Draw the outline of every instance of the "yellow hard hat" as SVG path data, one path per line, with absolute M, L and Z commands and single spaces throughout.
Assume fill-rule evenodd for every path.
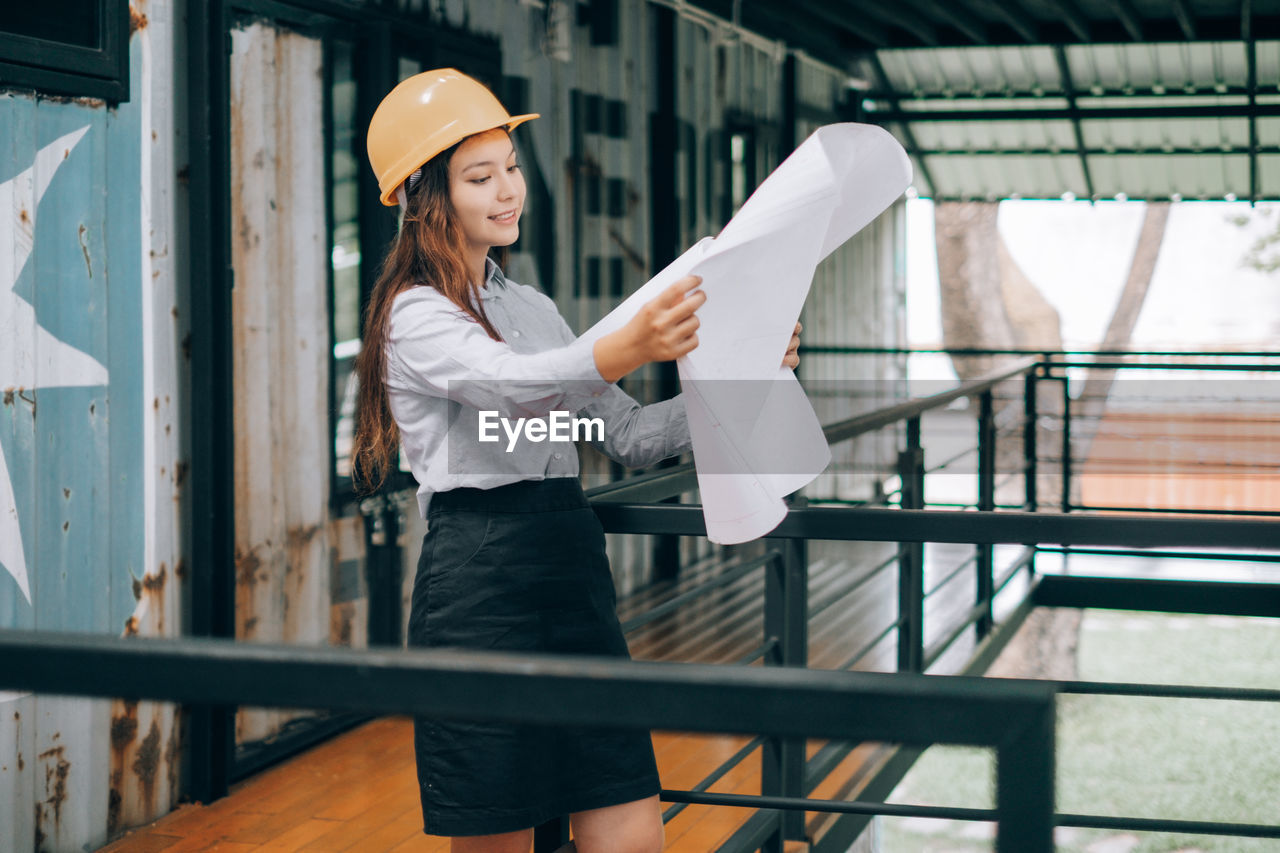
M 510 130 L 540 114 L 510 115 L 489 89 L 476 80 L 452 68 L 443 68 L 420 73 L 403 80 L 381 101 L 370 122 L 367 141 L 369 159 L 378 179 L 382 204 L 396 206 L 396 190 L 410 175 L 436 155 L 473 134 L 501 127 Z

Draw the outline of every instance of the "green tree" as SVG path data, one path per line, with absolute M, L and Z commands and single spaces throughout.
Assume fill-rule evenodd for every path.
M 1264 221 L 1271 226 L 1267 232 L 1255 239 L 1241 261 L 1241 265 L 1266 273 L 1274 272 L 1280 269 L 1280 217 L 1276 216 L 1276 205 L 1259 205 L 1251 213 L 1229 216 L 1228 221 L 1239 227 L 1247 227 L 1257 219 Z

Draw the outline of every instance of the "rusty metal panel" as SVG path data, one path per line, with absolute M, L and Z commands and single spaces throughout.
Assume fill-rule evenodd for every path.
M 235 416 L 236 631 L 240 640 L 303 643 L 325 643 L 330 632 L 328 476 L 319 461 L 328 458 L 328 332 L 323 137 L 322 42 L 260 23 L 233 28 L 231 64 L 233 266 L 236 284 L 233 293 Z M 264 740 L 306 712 L 241 708 L 237 716 L 238 742 Z
M 172 28 L 167 9 L 136 1 L 132 10 L 130 100 L 109 110 L 101 102 L 0 95 L 0 267 L 0 626 L 152 635 L 180 633 L 176 576 L 183 572 L 180 553 L 181 425 L 177 422 L 182 326 L 170 240 L 174 229 Z M 170 705 L 0 693 L 0 850 L 93 850 L 126 825 L 150 820 L 169 810 L 177 794 L 176 719 Z

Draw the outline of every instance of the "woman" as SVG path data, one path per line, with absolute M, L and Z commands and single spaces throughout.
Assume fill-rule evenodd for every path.
M 404 220 L 371 297 L 359 362 L 360 400 L 353 456 L 358 474 L 373 488 L 382 483 L 400 445 L 418 482 L 420 509 L 429 522 L 413 590 L 409 645 L 626 656 L 601 527 L 583 497 L 572 443 L 479 441 L 480 412 L 535 419 L 554 411 L 579 412 L 604 422 L 601 450 L 627 465 L 644 465 L 691 447 L 681 398 L 642 407 L 612 383 L 645 363 L 675 359 L 697 347 L 697 309 L 706 300 L 696 277 L 681 278 L 623 327 L 591 344 L 577 340 L 550 300 L 533 288 L 508 282 L 489 252 L 516 241 L 526 190 L 508 131 L 537 115 L 511 116 L 484 86 L 450 68 L 409 77 L 386 97 L 370 123 L 369 150 L 385 204 L 400 203 Z M 529 851 L 533 826 L 568 813 L 578 853 L 649 853 L 663 846 L 654 755 L 648 733 L 485 724 L 417 718 L 415 749 L 426 833 L 450 836 L 453 853 Z M 795 363 L 795 338 L 786 363 Z

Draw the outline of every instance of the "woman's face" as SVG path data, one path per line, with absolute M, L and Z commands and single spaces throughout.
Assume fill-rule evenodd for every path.
M 511 245 L 519 236 L 518 224 L 526 193 L 526 186 L 518 165 L 513 144 L 505 130 L 496 129 L 470 137 L 462 142 L 449 162 L 449 191 L 455 213 L 471 248 L 487 252 L 490 247 Z

